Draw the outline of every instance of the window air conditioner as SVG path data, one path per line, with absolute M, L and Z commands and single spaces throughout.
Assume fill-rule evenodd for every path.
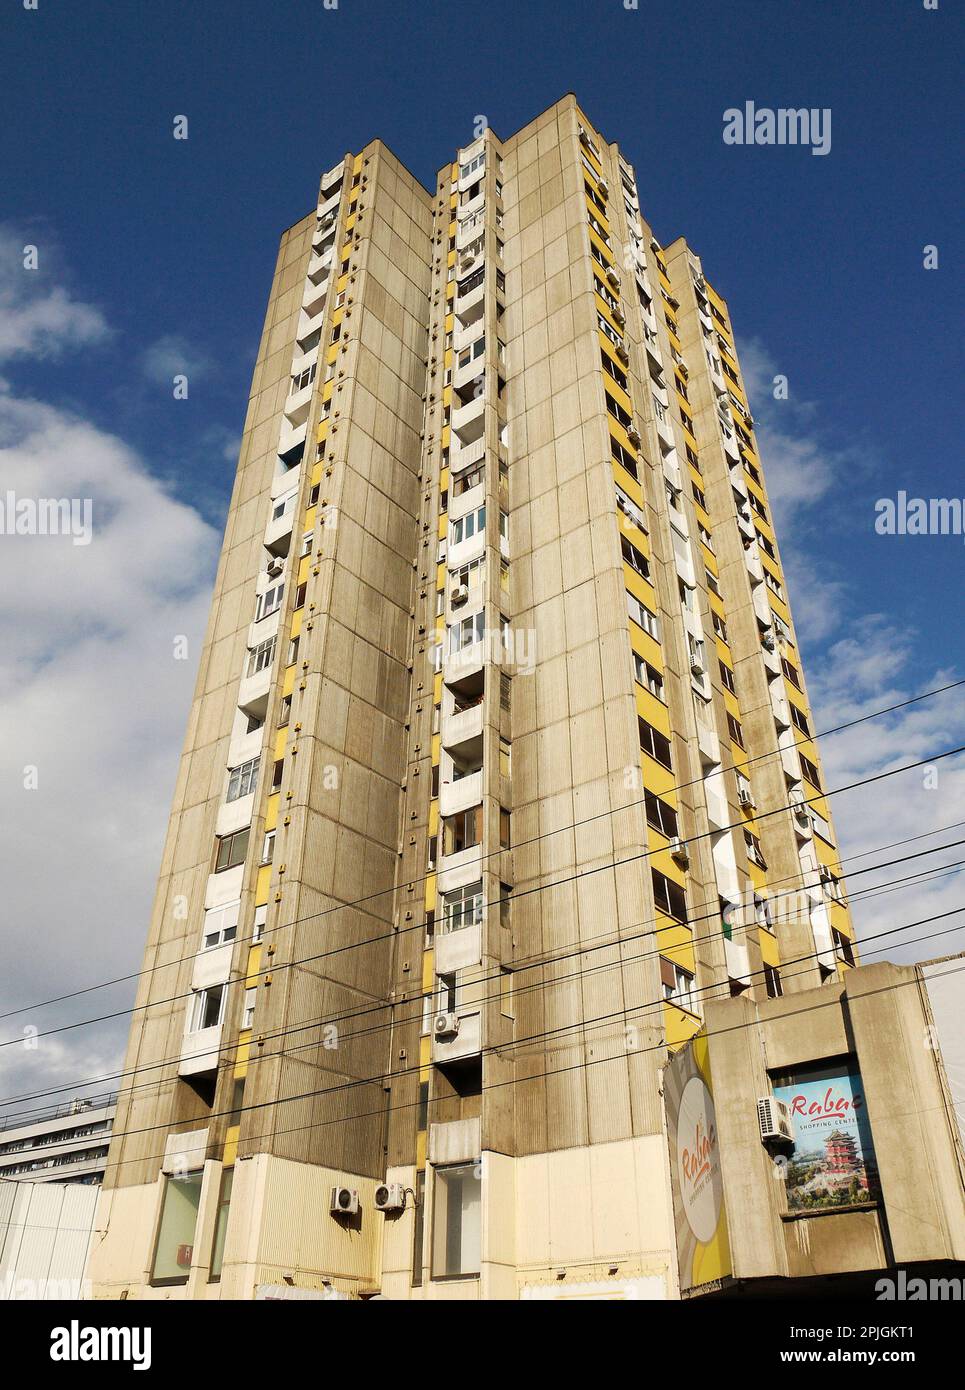
M 359 1210 L 359 1196 L 357 1190 L 344 1187 L 337 1186 L 332 1188 L 330 1207 L 330 1214 L 340 1216 L 357 1214 Z
M 469 596 L 469 590 L 467 586 L 463 584 L 457 584 L 452 587 L 450 591 L 450 601 L 453 606 L 459 605 L 466 602 Z
M 374 1199 L 375 1210 L 385 1212 L 394 1212 L 403 1210 L 406 1202 L 405 1190 L 401 1183 L 380 1184 L 375 1190 Z
M 679 864 L 683 866 L 689 864 L 689 852 L 687 846 L 678 836 L 670 840 L 669 851 L 672 858 Z
M 765 1143 L 777 1141 L 794 1141 L 794 1128 L 787 1105 L 773 1097 L 769 1096 L 757 1100 L 757 1112 L 761 1141 Z
M 620 279 L 618 274 L 614 267 L 611 266 L 606 269 L 606 277 L 612 287 L 618 289 L 620 285 Z
M 755 807 L 755 802 L 752 790 L 748 787 L 740 787 L 738 791 L 738 803 L 743 807 Z
M 434 1036 L 438 1038 L 455 1037 L 459 1031 L 459 1019 L 457 1014 L 452 1012 L 438 1013 L 434 1018 L 433 1029 Z
M 640 445 L 641 441 L 641 437 L 639 432 L 635 425 L 631 424 L 626 430 L 628 438 L 635 447 Z
M 274 557 L 268 561 L 267 569 L 267 573 L 272 576 L 277 576 L 284 572 L 284 559 L 280 557 Z
M 604 198 L 608 197 L 610 192 L 608 181 L 604 178 L 598 179 L 598 190 Z
M 629 354 L 625 346 L 621 344 L 616 346 L 616 353 L 621 362 L 626 366 L 629 362 Z

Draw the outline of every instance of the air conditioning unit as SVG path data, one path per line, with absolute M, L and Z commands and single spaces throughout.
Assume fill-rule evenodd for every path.
M 625 346 L 621 345 L 616 345 L 616 353 L 621 362 L 626 366 L 629 362 L 629 354 Z
M 433 1030 L 434 1036 L 438 1038 L 455 1037 L 459 1031 L 459 1016 L 453 1012 L 441 1012 L 434 1017 Z
M 757 1112 L 761 1139 L 764 1143 L 776 1141 L 794 1141 L 794 1129 L 787 1104 L 771 1096 L 757 1099 Z
M 459 605 L 466 602 L 469 596 L 469 590 L 467 586 L 463 584 L 457 584 L 452 587 L 450 591 L 450 601 L 453 606 Z
M 620 285 L 620 278 L 615 268 L 611 266 L 606 269 L 606 277 L 612 287 L 618 289 Z
M 603 196 L 605 198 L 609 196 L 609 182 L 604 178 L 598 179 L 598 190 Z
M 692 675 L 702 678 L 705 673 L 703 662 L 701 658 L 695 655 L 691 657 L 690 668 Z
M 374 1200 L 375 1209 L 384 1212 L 396 1212 L 405 1209 L 406 1197 L 405 1190 L 402 1184 L 394 1183 L 380 1185 L 375 1189 Z
M 337 213 L 334 209 L 328 211 L 321 220 L 321 224 L 322 228 L 327 228 L 333 225 L 337 217 Z
M 748 787 L 740 787 L 738 790 L 738 801 L 740 806 L 751 808 L 755 806 L 755 802 L 752 790 Z
M 679 837 L 675 837 L 670 841 L 669 850 L 671 857 L 679 864 L 683 866 L 689 864 L 689 852 L 687 846 Z
M 330 1206 L 330 1211 L 332 1215 L 344 1216 L 357 1214 L 359 1210 L 359 1196 L 357 1190 L 345 1187 L 337 1186 L 332 1188 Z
M 626 323 L 626 316 L 622 309 L 616 306 L 612 311 L 614 319 L 622 328 Z
M 770 652 L 774 652 L 776 648 L 776 643 L 775 638 L 772 632 L 768 632 L 762 636 L 761 641 L 764 648 Z
M 277 576 L 283 573 L 285 565 L 284 559 L 280 557 L 274 557 L 268 561 L 267 572 L 270 576 Z
M 626 430 L 628 438 L 635 447 L 641 445 L 641 437 L 639 432 L 635 425 L 631 424 Z

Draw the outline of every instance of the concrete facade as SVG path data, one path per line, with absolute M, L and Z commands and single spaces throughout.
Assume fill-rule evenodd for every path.
M 97 1297 L 249 1297 L 280 1282 L 313 1292 L 412 1299 L 545 1297 L 560 1283 L 632 1297 L 675 1297 L 677 1275 L 659 1070 L 699 1027 L 708 1002 L 735 994 L 759 1002 L 848 972 L 852 934 L 763 480 L 726 309 L 685 242 L 662 249 L 642 216 L 634 170 L 567 96 L 507 141 L 486 130 L 425 190 L 378 140 L 322 176 L 317 210 L 282 236 L 134 1017 L 91 1274 Z M 383 1216 L 372 1203 L 382 1181 L 405 1196 Z M 357 1194 L 359 1212 L 331 1213 L 332 1188 Z

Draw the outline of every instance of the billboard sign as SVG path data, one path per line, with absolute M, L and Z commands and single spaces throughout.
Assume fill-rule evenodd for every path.
M 860 1074 L 855 1061 L 846 1058 L 797 1070 L 773 1079 L 773 1095 L 788 1106 L 795 1133 L 794 1148 L 785 1169 L 789 1212 L 856 1206 L 873 1201 L 879 1194 L 876 1164 Z

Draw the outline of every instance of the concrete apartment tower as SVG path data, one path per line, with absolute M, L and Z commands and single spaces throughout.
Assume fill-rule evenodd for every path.
M 625 1285 L 653 1297 L 675 1297 L 677 1273 L 660 1069 L 700 1026 L 705 1001 L 740 993 L 755 1001 L 813 987 L 854 965 L 852 937 L 791 614 L 727 307 L 683 239 L 661 248 L 642 216 L 634 170 L 568 96 L 506 141 L 485 130 L 425 190 L 378 140 L 323 176 L 317 210 L 282 236 L 154 909 L 89 1270 L 96 1297 L 252 1298 L 260 1289 L 420 1299 L 542 1297 L 564 1270 L 574 1288 Z

